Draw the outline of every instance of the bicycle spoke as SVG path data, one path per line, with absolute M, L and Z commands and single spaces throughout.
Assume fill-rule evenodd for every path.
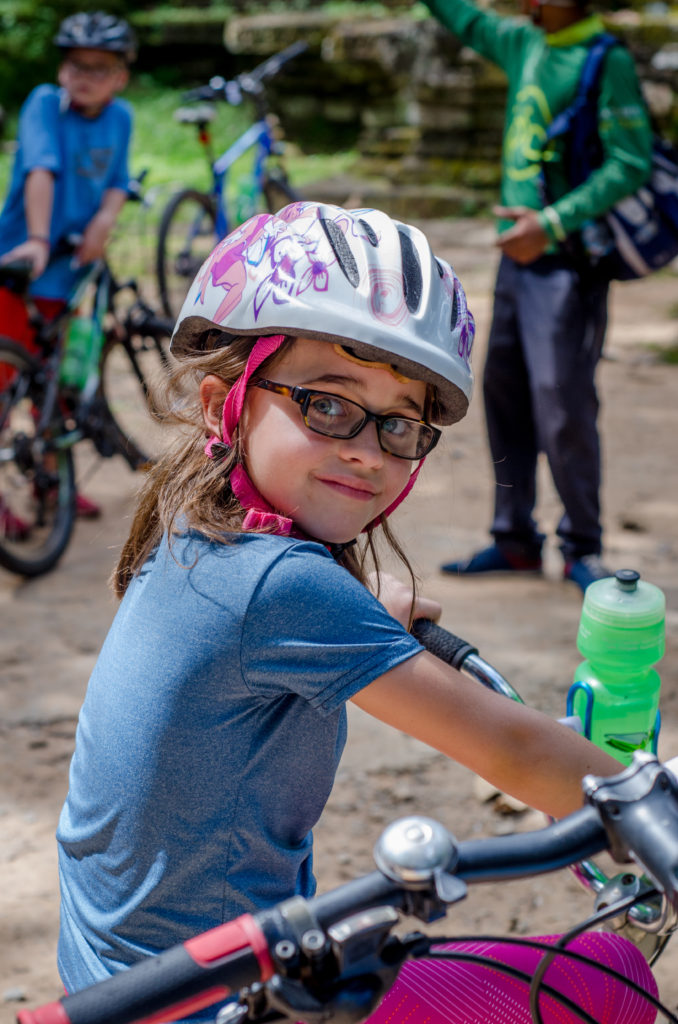
M 164 310 L 168 316 L 177 317 L 187 292 L 197 272 L 217 241 L 214 206 L 207 195 L 191 190 L 186 190 L 173 197 L 164 212 L 159 231 L 157 258 L 157 270 L 159 290 Z
M 100 396 L 104 407 L 102 444 L 107 443 L 125 458 L 133 469 L 146 469 L 159 455 L 167 440 L 166 430 L 152 415 L 155 387 L 169 371 L 169 336 L 148 336 L 141 333 L 125 335 L 120 341 L 115 335 L 106 344 L 102 358 Z
M 36 576 L 51 570 L 67 546 L 73 528 L 75 491 L 72 452 L 70 448 L 59 450 L 53 442 L 54 430 L 58 432 L 59 424 L 53 424 L 52 436 L 38 434 L 38 406 L 43 394 L 37 382 L 36 365 L 16 344 L 0 339 L 0 564 L 11 571 L 28 576 Z

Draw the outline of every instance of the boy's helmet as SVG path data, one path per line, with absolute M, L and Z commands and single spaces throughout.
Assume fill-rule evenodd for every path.
M 102 11 L 79 12 L 64 19 L 54 39 L 55 45 L 61 49 L 94 49 L 121 54 L 128 61 L 133 60 L 136 53 L 136 37 L 127 22 Z
M 360 358 L 389 363 L 406 376 L 430 382 L 437 395 L 431 419 L 441 424 L 453 423 L 465 416 L 472 391 L 473 378 L 469 360 L 475 327 L 461 284 L 449 264 L 435 257 L 423 233 L 374 209 L 346 210 L 336 206 L 297 201 L 273 215 L 263 214 L 251 218 L 218 244 L 195 278 L 178 318 L 171 346 L 175 356 L 216 344 L 228 344 L 230 336 L 296 335 L 343 344 Z

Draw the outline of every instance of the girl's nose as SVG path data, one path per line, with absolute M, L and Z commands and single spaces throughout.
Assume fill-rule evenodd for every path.
M 357 460 L 373 469 L 380 468 L 383 464 L 385 455 L 379 443 L 377 425 L 374 421 L 368 421 L 360 432 L 352 438 L 340 439 L 340 450 L 341 456 L 349 461 Z

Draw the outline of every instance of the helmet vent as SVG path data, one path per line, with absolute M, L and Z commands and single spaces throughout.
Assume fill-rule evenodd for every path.
M 444 269 L 440 261 L 437 257 L 434 257 L 439 276 L 443 278 L 445 273 Z
M 365 233 L 368 240 L 373 247 L 378 247 L 379 241 L 377 234 L 369 223 L 363 219 L 359 219 L 358 221 Z
M 451 328 L 452 332 L 456 331 L 459 315 L 459 306 L 456 286 L 453 290 L 452 306 L 450 320 Z
M 398 232 L 401 250 L 403 271 L 403 287 L 405 300 L 407 307 L 411 313 L 416 312 L 420 305 L 423 288 L 422 272 L 418 256 L 410 238 L 406 233 L 399 229 Z
M 342 230 L 334 221 L 324 218 L 319 218 L 321 225 L 335 254 L 340 267 L 348 281 L 355 289 L 358 285 L 360 280 L 359 268 Z

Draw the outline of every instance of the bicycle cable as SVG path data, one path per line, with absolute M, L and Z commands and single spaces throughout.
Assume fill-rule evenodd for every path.
M 566 937 L 568 942 L 588 928 L 578 925 L 555 945 L 539 940 L 512 936 L 476 935 L 431 938 L 430 947 L 424 955 L 431 959 L 474 963 L 530 984 L 530 1010 L 534 1024 L 544 1024 L 538 1005 L 533 1005 L 532 988 L 539 972 L 537 994 L 543 992 L 571 1011 L 582 1020 L 594 1024 L 601 1023 L 564 994 L 543 981 L 543 975 L 556 956 L 562 956 L 590 967 L 621 983 L 644 999 L 666 1018 L 672 1024 L 678 1024 L 678 1018 L 658 999 L 645 990 L 642 986 L 613 968 L 603 964 L 580 952 L 561 947 L 561 943 Z M 545 955 L 534 974 L 496 960 L 489 956 L 455 950 L 435 949 L 440 943 L 483 942 L 514 945 L 543 951 Z
M 531 979 L 529 999 L 529 1007 L 534 1024 L 544 1024 L 539 1004 L 539 994 L 543 986 L 543 980 L 546 972 L 556 956 L 564 955 L 574 959 L 584 959 L 599 971 L 615 978 L 643 997 L 672 1024 L 678 1024 L 678 1017 L 669 1010 L 662 1002 L 624 975 L 607 966 L 588 959 L 566 948 L 568 944 L 584 932 L 592 929 L 604 921 L 617 916 L 648 897 L 658 895 L 658 890 L 654 889 L 640 895 L 638 894 L 604 908 L 599 909 L 583 921 L 574 926 L 553 945 L 544 944 L 546 948 L 546 955 L 542 958 Z

